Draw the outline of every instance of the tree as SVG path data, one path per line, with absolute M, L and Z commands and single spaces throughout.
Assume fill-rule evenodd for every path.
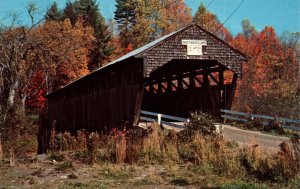
M 92 27 L 84 27 L 84 22 L 81 18 L 76 22 L 75 26 L 72 26 L 71 22 L 67 19 L 62 22 L 51 21 L 47 22 L 40 26 L 36 28 L 32 33 L 33 38 L 41 44 L 42 44 L 44 49 L 47 49 L 47 56 L 45 56 L 40 52 L 36 52 L 35 56 L 42 63 L 48 63 L 50 67 L 48 73 L 44 73 L 45 75 L 48 74 L 48 81 L 52 84 L 49 84 L 49 92 L 57 89 L 89 73 L 88 67 L 89 57 L 90 50 L 93 49 L 93 44 L 95 39 Z
M 223 26 L 219 20 L 216 15 L 207 10 L 203 3 L 201 3 L 194 17 L 194 22 L 205 29 L 217 36 L 223 40 L 228 42 L 232 40 L 232 36 L 228 30 Z
M 283 49 L 283 58 L 284 64 L 282 76 L 284 80 L 293 83 L 297 86 L 300 86 L 299 75 L 300 70 L 300 64 L 299 60 L 300 54 L 300 32 L 293 33 L 285 31 L 281 36 L 280 39 Z M 300 91 L 300 87 L 299 87 L 298 91 Z
M 189 24 L 192 20 L 191 11 L 185 4 L 183 0 L 127 0 L 118 0 L 116 7 L 117 8 L 116 13 L 115 19 L 118 25 L 119 33 L 121 44 L 124 49 L 128 49 L 129 45 L 134 49 L 144 45 L 158 38 L 175 31 Z
M 77 16 L 74 3 L 73 3 L 69 0 L 67 0 L 65 7 L 63 10 L 63 13 L 62 20 L 69 19 L 72 25 L 76 25 L 75 24 L 77 20 Z
M 110 60 L 110 56 L 114 49 L 108 44 L 111 38 L 111 33 L 108 29 L 108 26 L 106 25 L 104 17 L 100 14 L 99 7 L 95 0 L 78 0 L 73 3 L 68 1 L 64 10 L 64 15 L 63 19 L 69 19 L 73 27 L 78 19 L 83 19 L 85 27 L 91 26 L 94 30 L 94 35 L 97 39 L 94 44 L 94 49 L 92 49 L 90 53 L 89 70 L 92 71 L 100 67 L 106 63 Z
M 116 4 L 115 19 L 117 23 L 120 39 L 121 46 L 125 49 L 133 43 L 134 37 L 133 33 L 132 33 L 134 25 L 136 24 L 136 13 L 137 1 L 135 0 L 116 0 Z
M 60 9 L 59 11 L 59 9 L 56 2 L 53 2 L 53 3 L 49 9 L 48 9 L 46 13 L 45 18 L 47 21 L 50 20 L 58 21 L 62 19 L 62 13 Z
M 26 122 L 25 117 L 25 103 L 27 96 L 25 90 L 28 86 L 29 81 L 32 75 L 38 67 L 38 65 L 32 62 L 28 62 L 31 53 L 34 48 L 40 48 L 39 44 L 30 38 L 28 34 L 29 30 L 23 27 L 17 28 L 9 28 L 2 32 L 0 36 L 0 104 L 1 110 L 0 115 L 0 133 L 3 137 L 4 146 L 6 155 L 10 151 L 14 154 L 16 144 L 19 134 Z
M 192 22 L 192 20 L 191 9 L 185 4 L 184 0 L 166 0 L 164 10 L 163 8 L 164 14 L 163 19 L 164 19 L 166 23 L 166 27 L 164 28 L 163 29 L 163 35 L 165 35 L 178 30 L 186 26 Z
M 244 75 L 239 84 L 237 99 L 235 106 L 237 110 L 263 114 L 295 118 L 300 118 L 298 113 L 300 110 L 299 103 L 300 97 L 297 93 L 299 87 L 298 83 L 299 73 L 297 67 L 298 62 L 296 59 L 297 50 L 290 48 L 280 41 L 272 27 L 268 26 L 264 28 L 261 32 L 257 32 L 253 26 L 251 26 L 249 21 L 243 21 L 242 23 L 243 33 L 238 34 L 236 38 L 231 41 L 232 45 L 246 53 L 251 59 L 249 62 L 244 64 Z
M 255 31 L 256 31 L 254 26 L 251 25 L 249 20 L 247 19 L 246 19 L 242 21 L 242 25 L 243 35 L 248 41 L 250 37 Z
M 203 3 L 201 3 L 194 17 L 194 22 L 196 23 L 205 29 L 213 33 L 221 26 L 221 24 L 216 15 L 213 14 L 207 10 Z

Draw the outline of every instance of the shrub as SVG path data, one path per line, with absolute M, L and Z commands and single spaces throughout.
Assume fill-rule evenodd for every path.
M 156 163 L 161 163 L 162 161 L 162 147 L 161 145 L 164 138 L 159 125 L 157 124 L 153 124 L 150 128 L 148 136 L 145 138 L 143 138 L 143 148 L 141 152 L 139 157 L 141 162 Z
M 271 121 L 269 121 L 267 125 L 262 124 L 262 121 L 257 119 L 254 119 L 249 121 L 244 124 L 244 127 L 251 130 L 263 131 L 270 132 L 274 131 L 275 132 L 278 134 L 282 135 L 286 133 L 285 132 L 284 129 L 280 126 L 279 122 L 275 120 Z
M 199 132 L 204 136 L 216 136 L 216 132 L 215 134 L 216 129 L 214 125 L 214 121 L 213 117 L 207 114 L 200 111 L 196 111 L 192 113 L 191 112 L 190 120 L 186 125 L 186 130 L 190 132 L 190 133 Z
M 241 163 L 245 168 L 249 175 L 251 175 L 260 180 L 267 180 L 277 182 L 287 182 L 292 179 L 296 178 L 299 172 L 296 162 L 296 158 L 293 156 L 291 151 L 287 143 L 281 143 L 281 149 L 279 153 L 274 155 L 270 155 L 257 150 L 258 149 L 249 150 L 251 149 L 244 149 L 240 156 Z
M 148 135 L 147 129 L 146 131 L 145 129 L 138 127 L 134 127 L 133 129 L 128 131 L 126 135 L 126 162 L 131 163 L 137 162 L 139 158 L 141 152 L 143 148 L 143 141 Z
M 87 150 L 89 158 L 89 162 L 92 164 L 94 164 L 96 162 L 97 158 L 96 151 L 99 146 L 99 135 L 96 131 L 96 133 L 93 132 L 89 134 L 87 138 Z
M 245 128 L 252 130 L 257 130 L 262 131 L 264 129 L 264 125 L 258 120 L 256 119 L 252 119 L 254 120 L 251 120 L 247 122 L 244 124 Z
M 54 142 L 55 146 L 54 144 L 56 150 L 60 151 L 64 151 L 68 150 L 68 145 L 67 141 L 62 133 L 57 133 L 59 134 L 55 135 Z
M 87 145 L 87 139 L 85 130 L 80 130 L 78 131 L 77 131 L 76 135 L 77 145 L 77 149 L 86 149 Z
M 125 162 L 126 154 L 126 140 L 125 136 L 119 136 L 116 141 L 116 163 L 123 163 Z

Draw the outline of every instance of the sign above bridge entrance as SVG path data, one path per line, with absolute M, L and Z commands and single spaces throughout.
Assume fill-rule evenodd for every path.
M 201 55 L 199 56 L 203 55 L 203 46 L 207 46 L 207 41 L 205 40 L 182 40 L 182 45 L 186 45 L 187 47 L 187 53 L 188 57 L 190 55 L 196 55 L 194 56 Z

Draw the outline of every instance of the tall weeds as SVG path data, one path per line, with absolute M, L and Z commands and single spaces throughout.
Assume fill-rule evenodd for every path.
M 193 165 L 189 168 L 196 174 L 216 174 L 228 177 L 237 178 L 253 178 L 263 180 L 278 182 L 288 182 L 289 180 L 297 177 L 299 172 L 299 152 L 292 149 L 288 143 L 282 143 L 280 151 L 276 154 L 268 154 L 263 151 L 256 145 L 249 147 L 242 148 L 214 135 L 204 135 L 198 130 L 186 130 L 179 132 L 172 131 L 168 132 L 162 131 L 157 124 L 153 124 L 148 130 L 137 128 L 128 131 L 115 129 L 108 135 L 79 131 L 76 136 L 72 136 L 68 133 L 55 135 L 56 150 L 76 150 L 79 152 L 87 152 L 87 162 L 94 163 L 101 163 L 108 162 L 120 164 L 126 163 L 133 164 L 179 164 Z M 299 140 L 293 142 L 293 148 L 299 150 Z

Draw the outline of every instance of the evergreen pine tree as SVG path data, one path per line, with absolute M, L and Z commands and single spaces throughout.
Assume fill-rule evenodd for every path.
M 111 33 L 108 29 L 105 19 L 100 13 L 99 6 L 96 0 L 79 0 L 72 2 L 68 0 L 65 7 L 63 11 L 63 19 L 70 19 L 73 26 L 74 26 L 79 16 L 82 18 L 85 26 L 89 26 L 93 28 L 95 37 L 96 37 L 95 48 L 91 51 L 90 56 L 89 66 L 90 72 L 100 67 L 104 64 L 109 61 L 109 58 L 113 51 L 114 50 L 109 43 L 111 39 Z
M 96 2 L 95 0 L 80 0 L 75 3 L 75 7 L 77 15 L 81 15 L 86 24 L 93 27 L 97 33 L 98 27 L 101 23 L 100 22 L 105 19 L 100 15 L 100 11 L 98 7 L 99 6 Z
M 115 19 L 117 23 L 120 34 L 121 47 L 126 48 L 133 43 L 133 33 L 132 35 L 134 25 L 136 21 L 135 9 L 136 9 L 137 4 L 136 0 L 116 0 L 116 4 Z
M 90 71 L 92 71 L 100 67 L 109 60 L 109 58 L 113 51 L 114 50 L 109 43 L 111 39 L 111 35 L 110 31 L 109 31 L 104 18 L 101 14 L 99 9 L 99 5 L 97 4 L 96 0 L 79 0 L 75 2 L 75 9 L 78 17 L 80 15 L 83 19 L 86 25 L 94 28 L 95 36 L 97 40 L 95 47 L 92 51 L 90 56 L 91 60 L 90 59 L 89 67 Z
M 55 1 L 47 11 L 45 17 L 46 20 L 54 20 L 56 21 L 61 20 L 62 16 L 61 10 L 59 10 L 56 2 Z
M 213 33 L 221 26 L 221 24 L 216 15 L 213 14 L 207 10 L 203 3 L 202 2 L 198 9 L 194 17 L 194 22 L 196 23 L 205 29 Z
M 65 8 L 63 9 L 63 13 L 62 20 L 69 19 L 72 25 L 74 26 L 77 20 L 77 16 L 74 3 L 69 0 L 67 0 Z

